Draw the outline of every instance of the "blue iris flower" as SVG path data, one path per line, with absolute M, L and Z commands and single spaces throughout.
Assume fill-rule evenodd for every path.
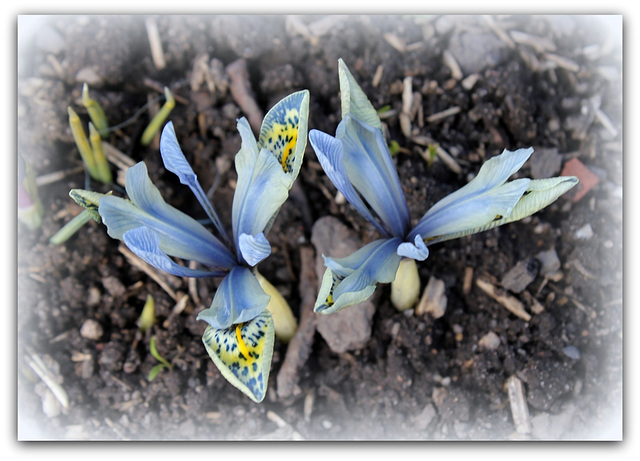
M 507 181 L 509 177 L 520 169 L 533 152 L 532 148 L 519 149 L 513 152 L 507 150 L 484 163 L 477 176 L 465 186 L 439 201 L 413 226 L 395 167 L 383 135 L 381 121 L 370 102 L 342 60 L 339 60 L 339 72 L 342 112 L 342 119 L 337 128 L 335 137 L 317 130 L 310 130 L 309 140 L 326 174 L 350 204 L 378 230 L 381 237 L 344 258 L 333 258 L 323 255 L 326 268 L 315 306 L 315 312 L 328 314 L 363 301 L 373 294 L 377 283 L 391 283 L 394 279 L 402 258 L 424 261 L 429 255 L 428 245 L 482 231 L 529 216 L 554 201 L 578 182 L 576 177 L 560 177 L 536 180 L 524 178 Z
M 208 353 L 226 378 L 256 402 L 263 401 L 266 391 L 274 341 L 273 321 L 267 307 L 271 297 L 263 291 L 252 269 L 272 252 L 266 236 L 300 170 L 307 139 L 309 92 L 305 90 L 288 96 L 275 105 L 265 116 L 257 141 L 245 117 L 238 119 L 237 126 L 243 143 L 235 159 L 237 181 L 232 206 L 232 232 L 229 236 L 178 144 L 173 125 L 170 121 L 163 130 L 160 143 L 160 151 L 165 168 L 177 175 L 181 183 L 189 187 L 214 225 L 217 236 L 210 232 L 199 222 L 166 203 L 149 177 L 145 164 L 141 162 L 130 168 L 125 176 L 128 199 L 107 195 L 96 198 L 96 194 L 72 190 L 72 196 L 90 208 L 98 202 L 97 211 L 110 236 L 124 242 L 132 252 L 154 267 L 179 277 L 222 277 L 210 307 L 200 312 L 197 318 L 209 324 L 202 338 Z M 195 261 L 203 267 L 196 269 L 177 264 L 171 257 Z

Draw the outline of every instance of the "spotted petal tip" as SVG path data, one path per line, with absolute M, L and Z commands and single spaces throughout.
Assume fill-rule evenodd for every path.
M 291 175 L 291 185 L 299 173 L 307 141 L 309 106 L 309 94 L 308 89 L 291 94 L 280 101 L 265 115 L 258 140 L 258 149 L 266 148 L 277 158 L 283 170 Z
M 274 340 L 274 325 L 270 313 L 265 309 L 259 316 L 248 322 L 231 326 L 225 329 L 218 329 L 208 326 L 203 335 L 203 342 L 210 357 L 227 381 L 240 390 L 255 402 L 259 403 L 265 398 L 273 352 Z

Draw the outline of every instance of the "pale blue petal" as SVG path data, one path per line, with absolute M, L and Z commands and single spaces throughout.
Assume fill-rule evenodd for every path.
M 424 241 L 420 235 L 416 235 L 413 243 L 409 242 L 404 242 L 399 245 L 397 251 L 398 255 L 420 261 L 424 261 L 429 256 L 429 251 L 427 246 Z
M 342 141 L 318 130 L 311 130 L 309 134 L 309 140 L 313 147 L 317 157 L 325 173 L 336 187 L 344 196 L 349 203 L 354 206 L 359 213 L 373 224 L 383 236 L 389 236 L 388 232 L 370 211 L 350 182 L 343 162 L 344 154 Z
M 445 197 L 428 210 L 415 227 L 409 234 L 410 240 L 419 234 L 425 239 L 434 238 L 443 234 L 460 232 L 469 229 L 486 225 L 495 219 L 508 215 L 528 186 L 528 179 L 517 180 L 505 184 L 509 177 L 519 170 L 533 152 L 532 147 L 513 151 L 506 150 L 501 154 L 492 158 L 483 164 L 477 176 L 469 183 L 453 193 Z
M 235 257 L 223 244 L 194 219 L 164 202 L 158 190 L 150 180 L 144 163 L 140 162 L 127 170 L 126 188 L 131 201 L 112 196 L 105 196 L 100 199 L 99 212 L 110 236 L 121 241 L 124 233 L 130 229 L 145 226 L 157 232 L 160 242 L 160 248 L 169 255 L 184 259 L 193 260 L 214 268 L 229 269 L 237 264 Z
M 350 114 L 372 127 L 382 130 L 382 125 L 378 114 L 342 59 L 340 57 L 339 62 L 339 76 L 341 100 L 342 118 Z
M 343 142 L 344 156 L 344 163 L 350 182 L 382 220 L 385 227 L 389 229 L 392 236 L 403 237 L 409 229 L 410 221 L 409 213 L 400 182 L 388 148 L 381 131 L 363 123 L 348 114 L 338 125 L 336 138 Z
M 215 328 L 220 329 L 229 327 L 234 324 L 238 324 L 252 320 L 264 311 L 269 303 L 270 297 L 262 289 L 258 281 L 250 269 L 242 266 L 236 266 L 231 271 L 222 281 L 216 291 L 210 308 L 201 311 L 196 319 L 205 321 Z
M 407 238 L 411 239 L 418 235 L 428 241 L 446 234 L 451 234 L 480 227 L 509 215 L 526 190 L 531 180 L 522 178 L 515 180 L 479 194 L 470 196 L 463 200 L 458 200 L 444 208 L 440 208 L 434 213 L 427 213 L 410 233 Z
M 157 233 L 146 227 L 140 227 L 126 231 L 123 235 L 123 241 L 129 249 L 146 262 L 156 268 L 173 275 L 181 277 L 192 277 L 196 278 L 207 277 L 218 277 L 226 275 L 227 271 L 209 271 L 192 269 L 179 265 L 169 258 L 169 256 L 160 249 L 160 240 Z
M 492 158 L 485 162 L 481 167 L 476 177 L 466 185 L 445 197 L 430 208 L 425 216 L 436 213 L 441 209 L 453 205 L 457 202 L 463 201 L 492 189 L 506 182 L 508 178 L 521 168 L 533 152 L 533 148 L 527 148 L 514 151 L 503 150 L 503 153 Z
M 494 220 L 482 226 L 468 229 L 462 231 L 444 234 L 430 239 L 429 244 L 452 239 L 484 231 L 512 222 L 519 220 L 531 215 L 552 203 L 559 197 L 573 187 L 578 183 L 578 178 L 571 176 L 559 177 L 545 179 L 531 180 L 527 189 L 508 215 L 502 217 Z
M 197 176 L 186 159 L 179 145 L 172 122 L 168 122 L 165 126 L 162 133 L 160 141 L 160 150 L 165 168 L 177 175 L 181 183 L 188 186 L 190 188 L 205 211 L 207 215 L 223 238 L 230 242 L 229 238 L 216 212 L 197 179 Z
M 239 243 L 238 245 L 240 253 L 249 266 L 253 267 L 263 260 L 271 254 L 271 246 L 262 232 L 254 236 L 242 233 L 239 237 Z
M 325 274 L 314 310 L 317 312 L 330 313 L 362 301 L 372 294 L 377 283 L 389 283 L 395 279 L 398 266 L 402 257 L 397 252 L 398 246 L 403 242 L 400 238 L 377 240 L 366 245 L 352 254 L 344 258 L 333 258 L 325 257 L 325 264 L 330 275 Z
M 248 121 L 245 117 L 241 117 L 243 118 L 238 119 L 236 125 L 238 131 L 241 137 L 241 149 L 245 150 L 252 154 L 251 157 L 256 161 L 259 151 L 256 139 L 250 126 Z
M 238 175 L 237 183 L 233 201 L 232 214 L 233 234 L 236 240 L 236 248 L 239 244 L 238 238 L 241 234 L 256 235 L 264 231 L 288 196 L 288 182 L 286 174 L 282 169 L 277 160 L 268 150 L 262 149 L 254 161 L 249 150 L 241 149 L 236 158 L 236 167 Z M 239 259 L 242 255 L 238 253 Z

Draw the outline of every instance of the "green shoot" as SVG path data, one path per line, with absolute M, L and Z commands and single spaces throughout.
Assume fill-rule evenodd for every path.
M 175 100 L 171 92 L 167 86 L 164 90 L 166 101 L 165 103 L 149 123 L 142 135 L 141 140 L 141 144 L 145 146 L 149 145 L 158 131 L 159 131 L 162 125 L 169 115 L 175 106 Z
M 158 353 L 156 345 L 156 337 L 152 336 L 150 340 L 150 352 L 153 357 L 160 362 L 151 369 L 148 376 L 148 380 L 152 382 L 163 368 L 171 369 L 172 367 L 170 363 L 163 357 Z
M 389 146 L 389 150 L 391 155 L 393 156 L 397 155 L 400 151 L 401 149 L 399 143 L 395 140 L 391 140 Z
M 429 168 L 431 167 L 437 155 L 437 151 L 439 146 L 436 142 L 436 144 L 429 144 L 427 148 L 428 157 L 427 166 Z
M 17 186 L 18 200 L 18 219 L 32 230 L 39 228 L 42 224 L 42 219 L 44 214 L 44 210 L 40 200 L 36 183 L 35 173 L 29 162 L 26 161 L 23 156 L 18 154 L 18 182 Z
M 96 168 L 97 180 L 107 184 L 112 182 L 112 175 L 103 150 L 101 137 L 98 130 L 94 127 L 93 123 L 89 122 L 90 140 Z
M 144 332 L 150 328 L 156 322 L 155 309 L 155 305 L 154 298 L 149 294 L 146 301 L 141 314 L 137 322 L 137 324 L 141 331 Z
M 94 100 L 89 97 L 89 88 L 86 82 L 84 83 L 82 93 L 82 104 L 87 110 L 92 122 L 102 137 L 106 136 L 109 131 L 109 126 L 104 112 L 100 105 Z
M 79 117 L 75 111 L 70 107 L 68 107 L 69 123 L 73 137 L 82 159 L 91 177 L 96 177 L 96 168 L 95 161 L 91 147 Z
M 91 213 L 87 210 L 83 210 L 83 211 L 66 224 L 48 240 L 53 245 L 58 245 L 64 243 L 92 218 Z

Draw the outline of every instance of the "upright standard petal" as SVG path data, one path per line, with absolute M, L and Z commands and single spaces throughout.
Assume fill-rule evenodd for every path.
M 288 174 L 289 183 L 288 188 L 290 188 L 299 173 L 301 166 L 307 141 L 309 106 L 309 90 L 302 90 L 294 93 L 284 98 L 268 111 L 263 121 L 257 145 L 258 149 L 267 149 L 276 157 L 283 170 Z
M 196 278 L 207 277 L 221 277 L 227 274 L 227 271 L 209 271 L 192 269 L 180 265 L 171 260 L 167 254 L 160 249 L 160 240 L 156 232 L 146 227 L 140 227 L 126 231 L 123 235 L 123 242 L 138 256 L 146 262 L 156 268 L 173 275 L 181 277 L 192 277 Z
M 254 159 L 254 153 L 243 147 L 236 157 L 236 168 L 238 176 L 232 207 L 232 217 L 233 233 L 239 258 L 246 261 L 240 249 L 239 235 L 245 234 L 257 238 L 257 235 L 266 231 L 274 216 L 288 197 L 288 182 L 287 175 L 282 169 L 276 158 L 267 149 L 262 149 Z
M 335 137 L 343 142 L 344 150 L 344 163 L 350 181 L 381 219 L 392 236 L 403 237 L 409 229 L 410 219 L 408 208 L 397 173 L 381 131 L 363 123 L 349 114 L 339 123 Z
M 172 122 L 168 122 L 165 126 L 162 133 L 160 141 L 160 150 L 165 168 L 177 175 L 181 183 L 188 186 L 192 191 L 210 219 L 222 237 L 230 244 L 230 240 L 215 210 L 198 181 L 195 173 L 186 159 L 179 145 Z
M 340 58 L 338 62 L 338 67 L 340 87 L 342 115 L 343 120 L 349 114 L 360 120 L 364 123 L 376 129 L 382 129 L 382 125 L 378 114 L 342 59 Z
M 408 238 L 413 239 L 418 235 L 428 241 L 439 240 L 439 235 L 452 234 L 480 227 L 510 214 L 513 208 L 529 185 L 530 179 L 517 179 L 508 183 L 507 179 L 522 167 L 534 149 L 528 148 L 512 152 L 506 150 L 501 154 L 487 161 L 481 168 L 477 176 L 469 183 L 436 203 L 423 217 L 409 234 Z
M 224 377 L 234 386 L 240 390 L 255 402 L 259 403 L 265 398 L 273 352 L 275 328 L 270 313 L 265 310 L 256 317 L 245 323 L 234 325 L 228 328 L 218 329 L 208 326 L 203 335 L 203 342 L 209 355 Z
M 311 130 L 309 134 L 309 139 L 313 147 L 317 157 L 325 173 L 336 187 L 344 196 L 349 203 L 354 206 L 359 213 L 373 224 L 384 237 L 390 237 L 389 233 L 371 212 L 351 183 L 348 176 L 344 163 L 344 153 L 342 141 L 318 130 Z
M 243 258 L 249 266 L 253 267 L 263 260 L 271 254 L 271 246 L 263 233 L 262 232 L 255 235 L 256 236 L 245 234 L 240 234 L 238 242 L 238 249 Z
M 216 291 L 210 307 L 200 312 L 196 319 L 205 321 L 215 328 L 220 329 L 228 328 L 232 325 L 249 321 L 257 316 L 267 308 L 270 298 L 262 289 L 258 281 L 249 268 L 242 266 L 235 266 L 222 281 Z
M 394 280 L 401 258 L 396 251 L 403 240 L 399 238 L 377 240 L 368 244 L 345 258 L 333 258 L 325 257 L 326 270 L 323 278 L 314 310 L 317 313 L 329 314 L 350 306 L 364 301 L 373 294 L 377 283 L 388 283 Z
M 159 247 L 169 255 L 196 261 L 213 268 L 222 269 L 230 269 L 237 264 L 236 258 L 223 244 L 194 219 L 164 202 L 158 190 L 148 177 L 146 166 L 141 162 L 127 170 L 126 189 L 131 200 L 110 196 L 100 197 L 98 210 L 111 238 L 121 240 L 126 231 L 139 227 L 145 226 L 157 232 L 159 240 Z

